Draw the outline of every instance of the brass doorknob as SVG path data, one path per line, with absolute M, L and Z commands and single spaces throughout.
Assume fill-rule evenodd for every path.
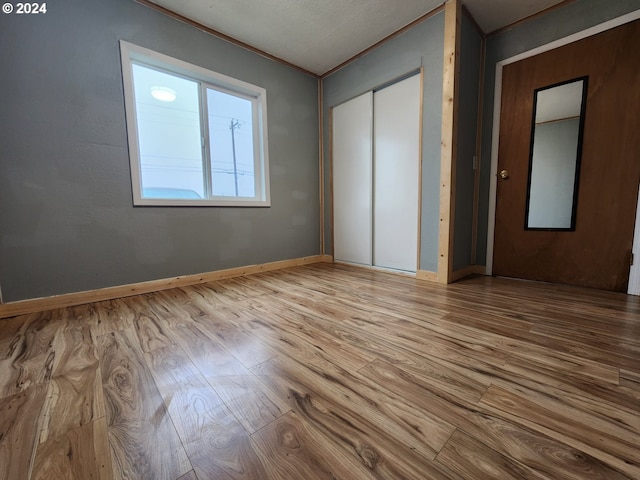
M 500 171 L 499 174 L 502 179 L 508 179 L 509 177 L 509 172 L 505 169 L 504 169 Z

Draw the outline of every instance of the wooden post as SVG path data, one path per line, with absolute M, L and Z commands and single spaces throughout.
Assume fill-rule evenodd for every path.
M 439 234 L 438 257 L 438 283 L 450 284 L 453 268 L 453 234 L 455 214 L 455 173 L 457 146 L 458 81 L 460 60 L 460 38 L 461 0 L 448 0 L 445 5 L 445 24 L 444 47 L 443 82 L 442 134 L 441 149 L 441 164 Z

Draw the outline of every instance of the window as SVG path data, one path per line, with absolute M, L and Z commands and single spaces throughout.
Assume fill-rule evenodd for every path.
M 266 116 L 266 93 L 264 89 L 125 42 L 121 41 L 122 64 L 134 205 L 270 206 L 269 190 Z

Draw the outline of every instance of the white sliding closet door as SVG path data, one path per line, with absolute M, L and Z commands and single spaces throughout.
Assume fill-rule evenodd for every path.
M 371 265 L 372 253 L 372 93 L 369 92 L 333 108 L 332 119 L 332 142 L 333 146 L 332 159 L 334 243 L 334 260 Z
M 415 272 L 417 267 L 420 136 L 420 75 L 415 75 L 374 93 L 374 164 L 373 213 L 373 265 L 382 267 Z

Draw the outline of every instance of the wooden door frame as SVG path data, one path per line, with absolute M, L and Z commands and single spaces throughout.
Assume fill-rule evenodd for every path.
M 627 294 L 640 296 L 640 189 L 639 189 L 635 220 L 633 244 L 632 247 L 633 262 L 630 268 L 630 273 Z
M 493 265 L 495 230 L 496 197 L 497 191 L 497 174 L 500 120 L 503 68 L 507 65 L 548 51 L 620 26 L 640 18 L 640 9 L 573 34 L 500 61 L 496 65 L 495 82 L 491 153 L 490 187 L 488 212 L 487 245 L 485 271 L 486 275 L 493 275 Z M 640 260 L 635 264 L 640 269 Z

